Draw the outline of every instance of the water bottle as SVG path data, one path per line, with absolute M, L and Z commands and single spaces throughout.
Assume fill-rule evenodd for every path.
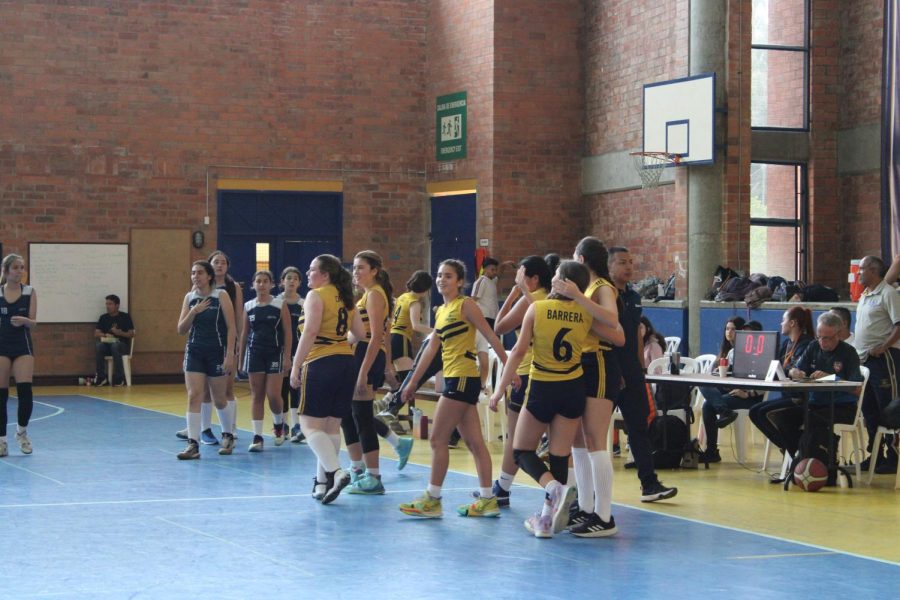
M 670 355 L 670 374 L 675 375 L 680 375 L 680 352 L 674 350 Z

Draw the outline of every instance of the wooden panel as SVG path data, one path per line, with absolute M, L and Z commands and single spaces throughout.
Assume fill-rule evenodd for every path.
M 131 229 L 131 262 L 130 266 L 131 280 L 131 313 L 136 330 L 135 354 L 154 352 L 183 352 L 185 338 L 177 334 L 176 328 L 183 298 L 190 288 L 191 247 L 191 232 L 187 229 Z

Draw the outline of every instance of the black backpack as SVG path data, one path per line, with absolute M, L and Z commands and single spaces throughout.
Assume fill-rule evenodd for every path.
M 694 413 L 690 410 L 691 400 L 691 394 L 692 386 L 680 383 L 658 383 L 654 399 L 657 409 L 663 413 L 673 410 L 685 410 L 690 416 Z
M 837 302 L 839 298 L 838 294 L 833 288 L 820 284 L 809 284 L 802 292 L 804 302 Z
M 663 414 L 655 417 L 649 427 L 649 439 L 652 450 L 653 463 L 656 469 L 672 469 L 680 467 L 686 450 L 690 444 L 688 426 L 676 416 Z
M 748 277 L 736 277 L 725 282 L 719 290 L 715 297 L 715 301 L 738 301 L 742 302 L 750 291 L 762 285 L 752 280 Z

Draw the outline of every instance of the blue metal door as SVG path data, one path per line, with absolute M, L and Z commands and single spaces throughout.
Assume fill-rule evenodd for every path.
M 453 258 L 463 261 L 466 266 L 469 287 L 477 276 L 475 270 L 476 230 L 476 194 L 464 194 L 455 196 L 443 196 L 431 198 L 431 273 L 436 276 L 438 266 L 442 260 Z M 432 306 L 440 306 L 442 300 L 435 286 L 432 290 Z

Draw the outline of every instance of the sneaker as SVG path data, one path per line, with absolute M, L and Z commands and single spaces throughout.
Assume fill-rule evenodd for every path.
M 235 438 L 233 434 L 229 433 L 223 433 L 222 436 L 221 446 L 217 453 L 220 455 L 231 455 L 235 446 Z
M 571 528 L 569 532 L 578 537 L 594 538 L 595 537 L 605 537 L 613 535 L 618 531 L 613 517 L 611 516 L 609 522 L 604 522 L 596 513 L 591 513 L 587 521 L 576 527 Z
M 329 474 L 329 479 L 331 483 L 321 500 L 322 504 L 329 504 L 337 498 L 342 490 L 350 484 L 350 475 L 342 469 L 338 468 L 334 473 Z
M 510 491 L 504 490 L 500 485 L 498 480 L 495 480 L 492 487 L 492 492 L 497 500 L 497 504 L 501 507 L 510 507 Z
M 385 489 L 380 478 L 369 474 L 370 473 L 366 473 L 355 482 L 351 484 L 348 493 L 352 494 L 369 495 L 381 495 L 385 494 Z
M 125 380 L 121 380 L 119 381 L 114 383 L 113 386 L 116 387 L 124 387 L 126 384 Z
M 311 496 L 316 500 L 320 500 L 324 497 L 327 490 L 327 482 L 319 482 L 315 476 L 313 478 L 314 484 Z
M 701 452 L 698 458 L 700 462 L 707 463 L 718 463 L 722 461 L 718 448 L 714 448 L 712 449 L 708 449 Z
M 457 511 L 460 516 L 469 517 L 500 517 L 500 512 L 498 503 L 496 497 L 493 496 L 489 498 L 480 497 L 470 504 L 458 507 Z
M 109 381 L 106 377 L 102 377 L 97 379 L 95 384 L 93 384 L 97 387 L 99 387 L 109 385 Z
M 578 510 L 569 513 L 569 520 L 566 529 L 570 530 L 574 527 L 578 526 L 582 524 L 588 520 L 590 513 L 587 513 L 579 508 Z
M 255 453 L 262 452 L 264 449 L 264 438 L 260 435 L 254 435 L 253 440 L 248 449 L 248 452 Z
M 4 441 L 0 440 L 0 457 L 4 457 L 8 456 L 8 445 L 6 441 Z
M 400 437 L 396 451 L 398 456 L 398 470 L 403 470 L 407 464 L 414 442 L 413 437 Z
M 552 522 L 550 516 L 542 516 L 539 514 L 534 514 L 525 521 L 524 524 L 525 528 L 537 538 L 553 538 L 553 533 Z
M 180 460 L 189 460 L 200 459 L 200 455 L 199 446 L 198 442 L 194 440 L 189 440 L 187 447 L 180 453 L 176 456 Z
M 547 461 L 549 458 L 549 439 L 546 435 L 541 438 L 541 441 L 536 451 L 537 456 L 543 461 Z
M 574 488 L 566 485 L 559 484 L 553 488 L 553 491 L 549 494 L 550 498 L 553 531 L 556 533 L 562 532 L 565 528 L 568 522 L 569 508 L 575 493 Z
M 442 518 L 442 513 L 441 498 L 432 498 L 426 490 L 422 496 L 409 503 L 404 503 L 399 505 L 399 510 L 405 514 L 411 516 L 426 518 Z
M 350 476 L 350 485 L 354 484 L 362 478 L 366 473 L 365 469 L 355 467 L 351 467 Z
M 276 447 L 280 447 L 284 442 L 286 438 L 286 425 L 283 423 L 279 424 L 276 424 L 273 431 L 274 435 L 274 443 Z
M 214 434 L 210 427 L 201 432 L 201 442 L 205 445 L 218 445 L 219 441 Z
M 647 486 L 642 486 L 641 495 L 641 501 L 644 502 L 656 502 L 654 501 L 669 499 L 677 495 L 678 490 L 674 487 L 667 487 L 657 481 Z
M 458 448 L 461 437 L 459 431 L 455 429 L 451 435 L 448 445 L 449 448 L 454 449 Z
M 305 443 L 306 439 L 305 435 L 302 432 L 299 424 L 295 424 L 291 429 L 290 438 L 291 443 L 299 444 L 300 443 Z
M 732 423 L 737 420 L 738 416 L 737 412 L 730 410 L 721 414 L 717 420 L 717 427 L 721 429 L 722 428 L 726 427 Z
M 18 444 L 22 453 L 27 455 L 31 454 L 33 450 L 32 445 L 28 437 L 26 431 L 21 433 L 16 433 L 15 436 L 16 441 Z
M 621 449 L 619 444 L 614 444 L 613 447 L 612 456 L 615 457 L 621 457 Z
M 176 432 L 176 434 L 175 434 L 178 439 L 187 440 L 189 439 L 189 432 L 187 428 L 181 430 Z

